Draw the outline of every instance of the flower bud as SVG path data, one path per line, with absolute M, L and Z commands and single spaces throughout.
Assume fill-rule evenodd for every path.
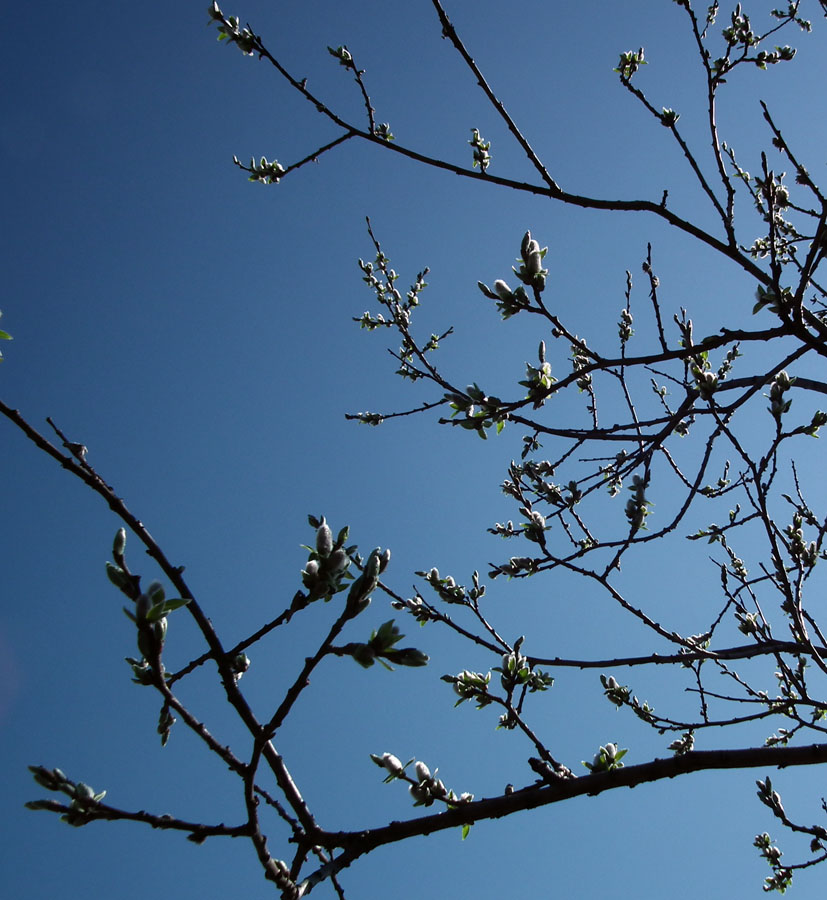
M 415 767 L 416 775 L 420 782 L 426 781 L 431 779 L 431 772 L 427 765 L 423 762 L 417 760 Z
M 309 560 L 305 566 L 304 573 L 312 578 L 318 575 L 319 569 L 319 564 L 317 560 Z
M 507 301 L 512 298 L 512 292 L 506 282 L 500 279 L 499 279 L 494 282 L 493 288 L 495 292 L 501 300 Z
M 86 801 L 94 799 L 95 794 L 94 790 L 87 784 L 81 782 L 76 784 L 74 791 L 74 798 L 81 801 Z
M 525 263 L 527 272 L 532 275 L 536 275 L 540 273 L 542 269 L 542 257 L 538 248 L 535 252 L 530 253 Z
M 388 753 L 384 753 L 381 758 L 382 765 L 393 775 L 400 775 L 404 770 L 400 760 L 395 755 Z
M 418 784 L 414 784 L 409 787 L 409 791 L 411 795 L 417 803 L 425 803 L 429 798 L 429 792 Z
M 331 530 L 323 518 L 316 534 L 316 549 L 320 556 L 327 557 L 331 552 L 333 548 L 333 538 Z
M 330 554 L 328 561 L 328 568 L 333 574 L 337 574 L 343 571 L 347 566 L 347 556 L 345 552 L 342 548 L 338 548 Z

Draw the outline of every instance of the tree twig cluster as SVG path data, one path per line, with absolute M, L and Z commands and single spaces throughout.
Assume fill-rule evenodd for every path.
M 827 764 L 827 638 L 819 621 L 815 570 L 827 557 L 827 512 L 814 505 L 795 465 L 827 423 L 821 376 L 827 356 L 827 200 L 765 104 L 768 145 L 755 176 L 746 171 L 718 132 L 718 97 L 743 70 L 791 64 L 796 50 L 774 43 L 782 33 L 811 30 L 800 1 L 770 12 L 759 27 L 738 4 L 724 16 L 717 1 L 700 12 L 689 0 L 676 0 L 706 84 L 706 145 L 696 149 L 680 128 L 678 111 L 654 103 L 641 85 L 644 48 L 620 52 L 616 73 L 621 86 L 673 139 L 717 225 L 714 231 L 673 211 L 668 198 L 623 200 L 569 192 L 555 180 L 463 41 L 440 0 L 432 0 L 439 28 L 533 167 L 533 182 L 497 175 L 491 144 L 471 125 L 465 163 L 438 158 L 402 142 L 378 117 L 362 70 L 345 45 L 327 50 L 356 83 L 366 117 L 353 123 L 292 74 L 252 28 L 213 3 L 208 12 L 220 39 L 269 66 L 341 133 L 291 165 L 263 158 L 234 163 L 254 181 L 271 185 L 349 141 L 366 141 L 409 161 L 574 207 L 653 215 L 734 265 L 756 296 L 752 309 L 713 333 L 698 334 L 687 309 L 669 311 L 662 297 L 651 245 L 641 262 L 643 297 L 629 271 L 612 342 L 580 334 L 556 307 L 545 237 L 524 231 L 478 279 L 477 289 L 504 319 L 532 316 L 542 341 L 507 397 L 488 392 L 484 370 L 459 383 L 444 373 L 439 354 L 454 328 L 423 335 L 416 320 L 430 271 L 423 267 L 403 294 L 389 257 L 368 221 L 371 259 L 358 263 L 376 307 L 354 320 L 368 332 L 392 335 L 396 374 L 425 394 L 409 409 L 349 414 L 371 426 L 396 417 L 436 412 L 439 423 L 485 438 L 509 428 L 522 432 L 522 454 L 508 466 L 502 490 L 515 504 L 515 517 L 488 529 L 516 550 L 488 566 L 487 580 L 524 579 L 564 569 L 592 585 L 628 616 L 655 651 L 608 658 L 563 659 L 531 637 L 506 640 L 479 571 L 465 585 L 433 568 L 418 573 L 420 587 L 408 598 L 387 583 L 388 550 L 361 556 L 345 528 L 335 534 L 323 518 L 309 518 L 315 534 L 297 592 L 280 615 L 231 645 L 220 638 L 182 574 L 86 456 L 51 420 L 58 446 L 5 403 L 0 409 L 33 443 L 99 495 L 121 520 L 107 571 L 135 625 L 139 656 L 129 659 L 134 682 L 160 693 L 159 735 L 165 743 L 177 717 L 238 776 L 246 814 L 237 824 L 196 822 L 103 804 L 103 794 L 53 768 L 32 767 L 37 783 L 69 800 L 35 800 L 29 807 L 59 813 L 68 824 L 124 819 L 186 833 L 196 843 L 222 836 L 248 838 L 267 878 L 290 900 L 329 880 L 341 898 L 340 871 L 385 844 L 609 790 L 711 769 L 807 766 Z M 450 630 L 461 648 L 472 646 L 491 654 L 491 667 L 482 672 L 462 667 L 442 676 L 461 703 L 497 710 L 496 725 L 527 740 L 531 781 L 484 800 L 446 786 L 425 762 L 383 752 L 372 757 L 388 781 L 406 784 L 413 804 L 430 812 L 375 827 L 332 832 L 316 819 L 279 750 L 279 732 L 324 659 L 349 657 L 364 668 L 425 666 L 429 658 L 419 647 L 399 647 L 403 636 L 393 619 L 357 639 L 343 640 L 377 591 L 385 592 L 397 612 L 417 623 Z M 600 668 L 604 699 L 663 737 L 668 756 L 624 767 L 626 749 L 608 741 L 583 766 L 560 757 L 537 715 L 556 668 Z M 719 597 L 699 603 L 697 631 L 686 633 L 670 624 L 667 612 L 623 591 L 620 569 L 634 555 L 657 551 L 678 537 L 707 545 L 718 573 Z M 241 687 L 251 649 L 319 602 L 330 603 L 330 626 L 270 710 L 253 711 Z M 244 751 L 231 750 L 209 731 L 178 693 L 187 676 L 205 664 L 214 667 L 225 696 L 250 735 Z M 758 796 L 785 829 L 810 837 L 808 857 L 789 865 L 768 833 L 757 835 L 754 845 L 772 868 L 764 889 L 786 891 L 796 870 L 827 860 L 827 828 L 800 824 L 788 815 L 769 777 L 758 780 Z M 634 692 L 631 673 L 658 667 L 682 673 L 692 705 L 677 697 L 673 708 L 656 709 Z M 165 668 L 166 619 L 177 611 L 192 616 L 204 640 L 204 653 L 174 672 Z M 144 547 L 176 595 L 169 600 L 160 580 L 148 583 L 126 560 L 127 531 Z M 741 750 L 713 746 L 720 731 L 747 735 Z M 746 204 L 761 232 L 744 236 L 735 215 Z M 268 836 L 274 816 L 289 837 L 277 852 Z M 763 745 L 753 745 L 755 728 L 764 729 Z M 770 165 L 770 154 L 791 176 Z

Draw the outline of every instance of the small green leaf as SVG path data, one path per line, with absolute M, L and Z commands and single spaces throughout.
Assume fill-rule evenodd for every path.
M 470 824 L 463 824 L 461 832 L 461 839 L 464 841 L 468 836 L 470 832 L 471 826 Z
M 163 602 L 165 598 L 165 592 L 162 584 L 157 581 L 152 581 L 145 592 L 154 606 Z
M 154 622 L 159 620 L 171 612 L 188 604 L 190 599 L 177 598 L 176 599 L 166 600 L 153 606 L 147 613 L 146 620 L 150 622 Z

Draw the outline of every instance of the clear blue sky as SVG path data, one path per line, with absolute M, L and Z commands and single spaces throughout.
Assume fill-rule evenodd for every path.
M 344 525 L 365 552 L 378 545 L 394 551 L 387 581 L 409 597 L 415 570 L 436 565 L 463 581 L 507 553 L 484 529 L 518 514 L 499 491 L 508 461 L 520 451 L 518 432 L 485 443 L 421 417 L 370 429 L 344 421 L 344 412 L 399 409 L 434 397 L 395 380 L 382 336 L 360 332 L 350 319 L 373 307 L 355 262 L 373 256 L 363 217 L 371 220 L 404 285 L 429 264 L 422 327 L 458 330 L 442 354 L 456 380 L 512 384 L 535 353 L 538 335 L 516 321 L 503 325 L 475 287 L 507 273 L 527 227 L 548 246 L 553 287 L 575 330 L 587 336 L 614 331 L 628 267 L 636 275 L 651 240 L 666 308 L 687 307 L 701 329 L 741 324 L 755 286 L 652 219 L 577 211 L 472 183 L 352 142 L 270 188 L 249 184 L 230 160 L 264 154 L 288 165 L 337 135 L 263 65 L 215 42 L 203 1 L 161 5 L 49 1 L 22 5 L 6 23 L 0 156 L 4 173 L 3 325 L 16 339 L 4 347 L 1 397 L 44 428 L 47 414 L 89 450 L 89 458 L 186 573 L 203 607 L 230 642 L 285 608 L 299 584 L 310 512 Z M 127 900 L 161 892 L 177 898 L 273 896 L 248 845 L 215 839 L 201 847 L 138 825 L 99 823 L 77 830 L 22 805 L 43 793 L 27 775 L 27 764 L 54 766 L 108 794 L 113 805 L 230 823 L 242 817 L 234 780 L 178 724 L 163 751 L 155 734 L 157 696 L 132 684 L 123 657 L 135 653 L 133 632 L 103 571 L 118 522 L 101 502 L 4 423 L 0 440 L 5 485 L 0 534 L 3 603 L 0 609 L 0 790 L 5 836 L 0 849 L 0 891 L 19 900 L 110 895 Z M 490 900 L 518 891 L 528 897 L 755 898 L 768 870 L 750 844 L 757 831 L 780 832 L 753 794 L 754 771 L 704 775 L 578 801 L 474 828 L 465 843 L 454 832 L 381 850 L 342 875 L 348 898 L 408 900 L 450 893 Z M 711 223 L 668 138 L 618 85 L 613 70 L 619 51 L 645 46 L 650 64 L 639 79 L 657 105 L 677 108 L 690 136 L 701 134 L 700 80 L 679 8 L 667 0 L 569 4 L 448 1 L 447 9 L 476 58 L 561 185 L 594 196 L 658 199 L 666 186 L 677 210 Z M 388 751 L 438 767 L 448 786 L 484 797 L 533 780 L 519 736 L 495 731 L 496 715 L 459 708 L 438 675 L 491 664 L 439 632 L 402 620 L 409 638 L 434 658 L 428 668 L 390 673 L 335 659 L 323 667 L 283 734 L 280 749 L 325 828 L 373 827 L 412 812 L 403 788 L 383 785 L 367 754 Z M 531 173 L 440 31 L 430 2 L 239 0 L 223 9 L 250 22 L 274 53 L 324 98 L 360 119 L 360 97 L 325 48 L 345 43 L 365 70 L 377 114 L 405 145 L 467 164 L 472 126 L 492 140 L 493 173 L 527 179 Z M 759 168 L 753 140 L 768 144 L 757 100 L 766 99 L 816 179 L 824 181 L 826 24 L 811 2 L 815 34 L 784 37 L 800 49 L 794 65 L 738 78 L 722 107 L 722 131 L 750 170 Z M 587 656 L 658 649 L 575 583 L 551 579 L 492 587 L 490 614 L 507 637 L 530 633 L 536 655 Z M 563 672 L 536 714 L 557 754 L 574 768 L 609 739 L 630 748 L 630 763 L 665 754 L 665 745 L 601 699 L 597 673 Z M 626 587 L 689 632 L 694 591 L 716 584 L 714 569 L 677 551 L 630 573 Z M 323 628 L 328 608 L 313 609 L 287 638 L 255 649 L 244 684 L 258 709 L 270 709 Z M 224 743 L 240 734 L 203 674 L 183 694 Z M 787 805 L 815 821 L 824 774 L 779 774 Z M 182 663 L 200 651 L 185 612 L 172 616 L 167 654 Z M 823 897 L 824 873 L 796 876 L 797 900 Z M 378 597 L 351 639 L 393 614 Z M 675 684 L 665 674 L 635 691 L 657 701 Z M 131 542 L 133 563 L 149 580 L 156 575 Z

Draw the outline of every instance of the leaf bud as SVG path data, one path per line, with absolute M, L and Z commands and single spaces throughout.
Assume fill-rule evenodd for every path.
M 376 579 L 381 571 L 380 566 L 381 553 L 380 548 L 374 548 L 364 566 L 364 570 L 363 574 L 369 579 Z
M 152 605 L 151 599 L 147 593 L 141 593 L 136 600 L 136 611 L 135 615 L 138 622 L 145 621 L 148 613 Z
M 68 781 L 64 773 L 59 769 L 50 770 L 42 766 L 29 766 L 28 768 L 32 772 L 34 779 L 40 786 L 53 791 L 60 789 L 61 785 Z
M 393 654 L 392 661 L 400 665 L 411 667 L 418 667 L 427 665 L 429 661 L 429 656 L 422 651 L 416 648 L 402 648 Z
M 233 659 L 231 663 L 231 670 L 236 680 L 239 680 L 244 673 L 249 669 L 251 662 L 248 656 L 243 652 L 239 652 Z
M 350 653 L 352 659 L 364 668 L 369 668 L 373 666 L 375 661 L 376 655 L 374 649 L 368 644 L 359 643 L 353 646 Z
M 776 375 L 774 380 L 781 390 L 785 391 L 790 388 L 792 382 L 789 375 L 785 370 L 781 370 Z
M 110 581 L 117 587 L 122 590 L 127 589 L 130 584 L 130 580 L 125 571 L 111 562 L 106 562 L 106 574 Z

